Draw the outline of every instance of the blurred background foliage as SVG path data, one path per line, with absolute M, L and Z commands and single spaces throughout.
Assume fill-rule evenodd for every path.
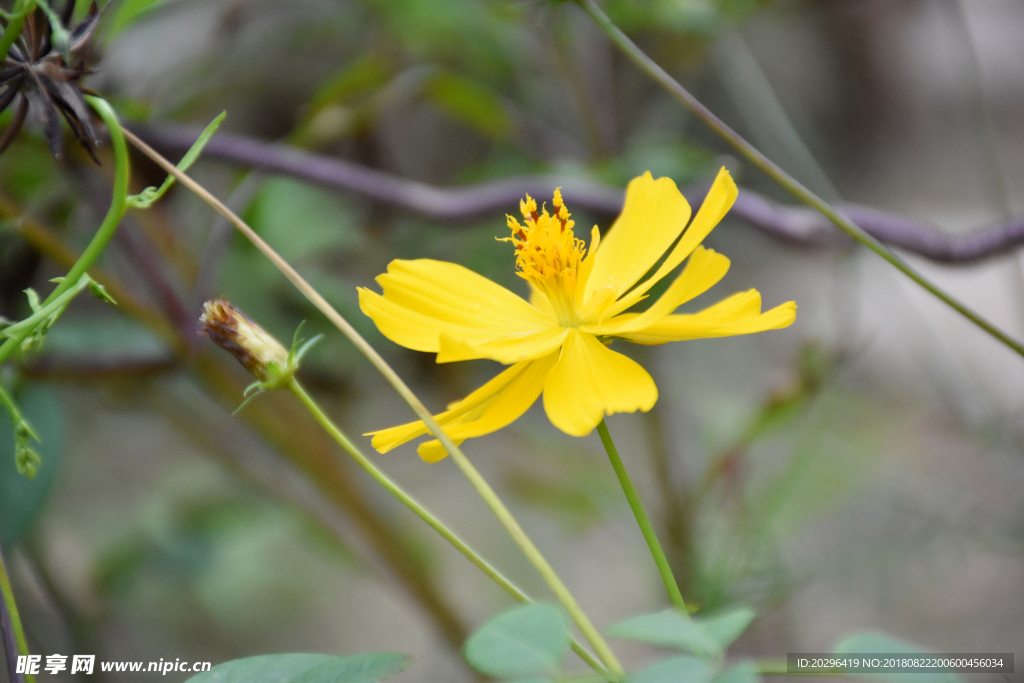
M 203 298 L 224 294 L 285 341 L 301 320 L 328 337 L 308 357 L 301 375 L 352 435 L 410 419 L 406 407 L 268 262 L 179 187 L 151 211 L 130 211 L 100 267 L 118 308 L 78 299 L 36 355 L 4 373 L 42 439 L 43 470 L 33 482 L 15 476 L 7 423 L 0 424 L 0 531 L 33 645 L 43 653 L 93 653 L 106 660 L 222 660 L 270 652 L 408 651 L 417 662 L 394 680 L 474 680 L 456 649 L 467 633 L 509 600 L 349 464 L 288 396 L 262 396 L 232 418 L 249 377 L 194 330 Z M 850 630 L 875 629 L 946 651 L 1009 651 L 1024 640 L 1022 362 L 865 253 L 848 248 L 786 245 L 729 218 L 706 242 L 733 259 L 731 274 L 699 305 L 757 286 L 769 307 L 793 298 L 801 307 L 795 327 L 761 336 L 626 350 L 651 369 L 662 393 L 655 411 L 608 420 L 659 526 L 687 599 L 705 610 L 750 601 L 761 615 L 734 651 L 754 658 L 828 649 Z M 441 187 L 539 172 L 621 186 L 646 169 L 687 186 L 727 164 L 741 185 L 786 200 L 620 55 L 572 3 L 489 0 L 112 0 L 105 10 L 87 87 L 110 97 L 128 123 L 202 125 L 226 109 L 225 132 L 271 140 Z M 1024 9 L 1012 1 L 918 0 L 903 3 L 790 0 L 609 0 L 604 8 L 653 58 L 792 174 L 820 194 L 907 214 L 959 235 L 1022 213 L 1023 192 Z M 519 291 L 501 213 L 450 223 L 241 166 L 201 160 L 193 175 L 232 205 L 388 358 L 434 410 L 494 375 L 494 363 L 443 365 L 387 342 L 358 310 L 356 294 L 394 258 L 437 258 L 458 262 Z M 508 500 L 600 625 L 664 605 L 659 580 L 595 436 L 574 440 L 552 428 L 538 406 L 514 426 L 472 444 L 469 454 Z M 38 129 L 30 129 L 0 157 L 0 315 L 17 320 L 29 310 L 22 290 L 63 272 L 105 212 L 112 164 L 102 149 L 98 168 L 76 147 L 55 161 Z M 428 467 L 407 447 L 376 459 L 533 594 L 544 589 L 447 462 Z M 959 269 L 920 263 L 923 271 L 1018 337 L 1024 335 L 1024 277 L 1016 254 Z M 135 191 L 163 179 L 154 165 L 135 157 Z M 640 645 L 622 645 L 625 662 L 639 668 L 656 654 Z M 575 210 L 576 225 L 609 227 L 611 217 Z

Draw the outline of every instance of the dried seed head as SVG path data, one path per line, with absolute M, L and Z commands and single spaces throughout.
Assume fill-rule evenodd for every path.
M 270 365 L 274 364 L 277 372 L 288 371 L 289 352 L 272 336 L 224 298 L 206 302 L 200 321 L 202 326 L 200 332 L 206 334 L 215 343 L 231 353 L 260 381 L 265 382 L 272 379 Z
M 11 45 L 6 55 L 0 55 L 0 113 L 13 104 L 15 108 L 11 121 L 0 136 L 0 154 L 13 141 L 29 113 L 41 124 L 47 141 L 55 157 L 62 155 L 61 117 L 66 121 L 85 150 L 98 163 L 94 151 L 100 142 L 92 123 L 92 113 L 83 96 L 91 93 L 80 86 L 77 81 L 92 71 L 84 65 L 84 56 L 89 50 L 91 39 L 100 20 L 100 10 L 94 0 L 85 19 L 74 27 L 69 25 L 75 6 L 74 0 L 67 0 L 59 16 L 40 7 L 25 15 L 20 34 Z M 0 16 L 0 25 L 6 33 L 9 28 L 9 16 Z

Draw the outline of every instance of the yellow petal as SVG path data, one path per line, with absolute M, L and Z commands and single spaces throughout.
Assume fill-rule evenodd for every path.
M 421 459 L 428 463 L 435 463 L 441 461 L 449 455 L 446 449 L 441 445 L 440 441 L 435 439 L 420 444 L 417 448 L 417 453 Z M 462 440 L 452 440 L 456 446 L 461 446 Z
M 555 351 L 559 348 L 568 332 L 566 328 L 556 327 L 549 327 L 538 331 L 515 334 L 476 344 L 451 337 L 442 332 L 440 347 L 437 357 L 437 362 L 442 363 L 485 358 L 508 364 L 539 358 Z
M 360 289 L 360 305 L 363 312 L 373 319 L 383 334 L 400 345 L 423 351 L 439 351 L 441 334 L 473 343 L 481 343 L 509 335 L 540 330 L 553 325 L 552 318 L 501 286 L 463 267 L 450 263 L 424 259 L 412 261 L 395 260 L 389 265 L 388 272 L 377 278 L 384 291 L 382 296 L 365 289 Z
M 494 397 L 500 393 L 505 387 L 527 369 L 531 362 L 521 362 L 508 368 L 463 399 L 451 404 L 446 411 L 433 417 L 441 426 L 468 419 L 475 419 Z M 364 434 L 364 436 L 373 436 L 372 446 L 381 453 L 385 453 L 410 440 L 429 432 L 422 420 Z
M 585 321 L 594 322 L 599 325 L 606 317 L 610 317 L 608 312 L 610 308 L 614 303 L 617 296 L 617 291 L 613 285 L 608 285 L 596 289 L 590 297 L 586 304 L 578 313 L 579 321 Z
M 595 261 L 587 283 L 583 302 L 587 301 L 596 289 L 611 284 L 620 296 L 642 277 L 664 254 L 684 229 L 691 214 L 690 206 L 669 177 L 656 180 L 648 172 L 628 183 L 623 211 L 606 235 L 595 255 Z
M 703 240 L 722 219 L 734 203 L 738 194 L 738 190 L 728 171 L 723 167 L 720 171 L 696 215 L 672 251 L 654 274 L 623 297 L 608 312 L 609 316 L 615 315 L 637 303 L 649 289 L 679 265 Z
M 691 339 L 740 335 L 787 327 L 795 321 L 797 307 L 795 302 L 787 302 L 763 313 L 760 312 L 761 296 L 755 289 L 732 296 L 714 306 L 695 314 L 670 315 L 660 321 L 641 330 L 622 334 L 624 338 L 637 343 L 652 345 Z M 621 318 L 638 314 L 624 314 Z
M 738 292 L 715 304 L 693 315 L 694 319 L 699 318 L 701 322 L 712 324 L 730 324 L 738 320 L 746 319 L 750 317 L 760 315 L 762 301 L 760 293 L 754 289 Z
M 714 251 L 698 246 L 691 256 L 685 268 L 660 298 L 643 313 L 627 318 L 621 315 L 602 324 L 581 326 L 582 330 L 603 336 L 621 336 L 628 333 L 639 331 L 656 323 L 670 314 L 682 304 L 705 292 L 724 277 L 730 265 L 729 259 Z
M 574 436 L 586 436 L 608 414 L 649 410 L 657 400 L 658 393 L 653 379 L 639 364 L 625 356 L 606 348 L 594 335 L 572 329 L 564 344 L 558 362 L 548 375 L 544 388 L 544 407 L 551 422 L 562 431 Z
M 529 282 L 530 291 L 529 300 L 530 304 L 542 312 L 554 319 L 555 315 L 552 307 L 545 294 L 538 289 L 535 285 Z
M 409 261 L 396 260 L 389 263 L 388 272 L 376 278 L 384 291 L 384 296 L 395 303 L 449 323 L 468 327 L 501 326 L 520 327 L 523 322 L 534 325 L 545 325 L 549 319 L 519 296 L 488 279 L 458 264 L 427 259 Z
M 489 402 L 481 413 L 474 419 L 443 427 L 445 431 L 457 445 L 466 439 L 478 437 L 497 431 L 512 423 L 521 416 L 530 408 L 540 395 L 545 383 L 545 379 L 557 361 L 559 353 L 552 353 L 546 357 L 527 363 L 525 369 L 514 378 Z M 436 462 L 448 454 L 437 439 L 421 443 L 417 450 L 421 458 L 429 462 Z
M 597 225 L 593 225 L 591 233 L 591 239 L 588 248 L 587 254 L 580 264 L 577 274 L 577 279 L 575 297 L 578 305 L 588 303 L 587 290 L 587 285 L 594 265 L 601 241 L 600 231 Z
M 414 350 L 435 353 L 439 350 L 442 325 L 439 321 L 393 303 L 377 293 L 365 288 L 358 287 L 360 310 L 373 321 L 384 336 L 400 345 Z

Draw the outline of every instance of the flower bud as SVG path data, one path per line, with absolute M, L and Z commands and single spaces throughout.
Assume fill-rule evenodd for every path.
M 289 368 L 289 352 L 272 336 L 224 298 L 206 302 L 200 321 L 202 327 L 200 332 L 205 334 L 215 343 L 231 353 L 260 381 L 276 380 L 281 376 L 277 373 L 286 372 Z M 272 363 L 275 370 L 269 369 Z

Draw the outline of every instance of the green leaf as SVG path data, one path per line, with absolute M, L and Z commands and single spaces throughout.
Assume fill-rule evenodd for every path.
M 408 655 L 382 652 L 384 653 L 369 653 L 335 658 L 311 669 L 296 678 L 292 679 L 292 683 L 374 683 L 406 669 L 413 660 Z
M 295 371 L 299 366 L 303 358 L 310 349 L 323 339 L 323 334 L 318 335 L 307 341 L 299 335 L 306 322 L 304 319 L 296 328 L 293 337 L 293 341 L 288 356 L 288 365 Z
M 286 259 L 292 261 L 310 258 L 319 261 L 331 252 L 339 252 L 357 247 L 363 238 L 356 226 L 356 217 L 349 205 L 328 191 L 289 178 L 273 177 L 266 180 L 246 216 L 255 230 Z M 252 282 L 252 275 L 246 275 L 247 282 Z
M 40 436 L 40 441 L 33 444 L 33 449 L 39 452 L 41 460 L 34 478 L 29 479 L 19 473 L 16 466 L 12 425 L 0 408 L 0 537 L 5 545 L 16 542 L 42 510 L 56 478 L 63 437 L 63 422 L 61 405 L 53 391 L 38 385 L 31 385 L 22 389 L 17 396 L 18 406 L 23 417 L 31 423 Z
M 428 85 L 427 92 L 436 105 L 471 128 L 492 139 L 503 139 L 508 137 L 512 128 L 512 122 L 499 97 L 493 92 L 476 82 L 451 73 L 442 72 L 433 77 Z
M 229 661 L 214 667 L 210 671 L 199 674 L 188 679 L 187 683 L 374 683 L 405 669 L 412 660 L 409 656 L 397 653 L 380 652 L 346 656 L 295 653 L 258 656 Z
M 687 615 L 679 611 L 673 609 L 639 616 L 618 623 L 606 629 L 606 634 L 614 637 L 682 650 L 703 658 L 720 658 L 723 653 L 723 647 L 717 638 Z
M 743 662 L 718 673 L 714 678 L 712 683 L 759 683 L 760 679 L 757 668 L 753 663 L 747 662 Z
M 688 656 L 673 658 L 660 662 L 629 678 L 629 683 L 678 683 L 682 681 L 689 683 L 710 683 L 715 672 L 715 667 L 703 660 Z
M 858 632 L 846 636 L 835 645 L 834 652 L 838 654 L 880 653 L 917 654 L 926 652 L 919 647 L 906 642 L 895 639 L 885 634 L 876 632 Z
M 145 15 L 164 2 L 166 0 L 123 0 L 121 1 L 106 33 L 106 40 L 109 41 Z
M 40 299 L 38 294 L 33 288 L 27 288 L 24 292 L 27 296 L 30 308 L 35 313 L 40 311 Z
M 310 103 L 310 108 L 317 109 L 333 104 L 350 102 L 358 96 L 364 96 L 380 88 L 387 82 L 390 72 L 387 64 L 377 56 L 369 55 L 357 59 L 328 78 L 324 84 L 320 86 Z
M 837 654 L 860 654 L 875 653 L 898 654 L 924 654 L 928 652 L 919 646 L 899 640 L 878 632 L 861 632 L 848 635 L 840 640 L 832 650 Z M 913 674 L 901 673 L 882 673 L 858 674 L 861 676 L 881 681 L 924 683 L 962 683 L 962 678 L 954 673 L 944 672 L 926 672 Z
M 325 252 L 345 250 L 357 246 L 362 239 L 352 209 L 337 195 L 288 178 L 274 177 L 266 180 L 246 216 L 253 228 L 286 259 L 292 261 L 310 257 L 318 260 L 324 258 Z M 254 276 L 246 274 L 246 281 L 251 282 Z
M 184 173 L 198 158 L 205 146 L 215 133 L 227 115 L 225 110 L 213 120 L 203 131 L 199 137 L 177 165 L 178 169 Z M 148 187 L 138 194 L 129 196 L 127 200 L 130 206 L 141 209 L 147 209 L 156 201 L 160 199 L 163 195 L 174 183 L 176 178 L 172 175 L 168 176 L 159 188 Z
M 725 649 L 744 632 L 756 616 L 756 612 L 750 608 L 745 606 L 736 608 L 708 617 L 700 617 L 694 620 Z
M 107 292 L 104 286 L 90 278 L 88 284 L 89 290 L 93 296 L 102 301 L 115 305 L 117 304 L 116 300 Z
M 474 669 L 486 675 L 500 677 L 521 677 L 539 674 L 554 674 L 560 671 L 562 661 L 569 648 L 570 636 L 565 618 L 558 609 L 549 605 L 536 604 L 515 607 L 488 621 L 467 640 L 463 650 L 465 658 Z

